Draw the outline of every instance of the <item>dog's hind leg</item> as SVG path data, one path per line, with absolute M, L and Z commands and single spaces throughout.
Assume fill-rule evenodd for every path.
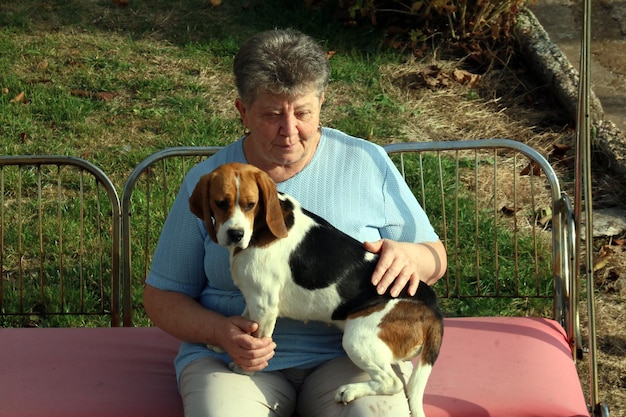
M 427 382 L 431 373 L 434 364 L 439 354 L 443 333 L 443 322 L 440 320 L 436 320 L 427 325 L 423 324 L 424 343 L 420 354 L 415 362 L 415 366 L 407 384 L 406 391 L 410 409 L 413 417 L 425 417 L 423 406 L 423 399 Z
M 354 364 L 370 375 L 371 380 L 343 385 L 336 390 L 335 401 L 343 403 L 348 403 L 360 397 L 371 395 L 393 395 L 403 390 L 403 383 L 392 367 L 392 363 L 395 363 L 394 356 L 387 344 L 377 337 L 376 324 L 380 318 L 371 317 L 375 315 L 364 316 L 347 320 L 345 326 L 343 340 L 343 347 Z
M 407 384 L 406 392 L 412 417 L 425 417 L 423 406 L 423 399 L 426 386 L 428 380 L 432 369 L 432 365 L 426 363 L 422 363 L 421 358 L 416 364 Z

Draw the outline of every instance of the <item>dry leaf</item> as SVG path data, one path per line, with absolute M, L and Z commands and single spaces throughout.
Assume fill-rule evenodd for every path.
M 480 80 L 480 75 L 471 73 L 467 71 L 463 70 L 455 69 L 452 74 L 455 81 L 463 85 L 466 84 L 473 89 Z
M 25 93 L 24 92 L 20 92 L 20 93 L 10 100 L 10 102 L 12 102 L 24 104 L 26 103 Z
M 615 254 L 615 251 L 609 246 L 611 245 L 604 245 L 599 249 L 598 254 L 601 257 L 606 257 Z
M 607 266 L 610 256 L 606 255 L 608 256 L 599 256 L 594 259 L 593 271 L 596 272 L 602 269 Z
M 432 89 L 438 88 L 445 87 L 449 86 L 451 79 L 449 74 L 440 70 L 442 69 L 435 65 L 431 65 L 424 68 L 417 74 L 418 79 L 419 79 L 428 87 Z
M 217 7 L 221 5 L 222 1 L 223 0 L 210 0 L 210 2 L 213 7 Z
M 92 95 L 92 93 L 88 91 L 84 90 L 76 89 L 72 89 L 70 92 L 71 95 L 81 97 L 91 97 Z
M 602 269 L 607 266 L 609 261 L 616 252 L 608 245 L 603 245 L 599 250 L 597 255 L 594 260 L 593 267 L 594 272 Z
M 101 91 L 102 92 L 97 92 L 92 95 L 93 98 L 98 100 L 105 101 L 109 101 L 115 98 L 117 95 L 116 93 Z
M 572 148 L 568 145 L 564 144 L 554 144 L 553 147 L 552 151 L 549 156 L 559 160 L 566 158 L 567 152 Z
M 529 175 L 531 171 L 531 166 L 532 168 L 532 175 L 536 176 L 540 176 L 542 171 L 541 168 L 537 162 L 533 160 L 520 172 L 520 175 L 524 176 Z

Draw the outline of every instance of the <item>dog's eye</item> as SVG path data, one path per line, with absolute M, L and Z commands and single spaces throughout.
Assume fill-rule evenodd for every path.
M 250 211 L 254 209 L 256 205 L 256 202 L 250 202 L 243 205 L 243 210 L 246 211 Z
M 229 208 L 229 201 L 227 200 L 222 200 L 218 201 L 215 201 L 215 204 L 218 209 L 225 211 Z

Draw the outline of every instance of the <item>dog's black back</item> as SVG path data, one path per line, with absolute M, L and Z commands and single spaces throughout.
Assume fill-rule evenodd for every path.
M 289 260 L 292 275 L 297 285 L 312 290 L 328 287 L 333 284 L 337 285 L 342 302 L 335 310 L 332 315 L 332 320 L 344 320 L 353 313 L 386 301 L 393 297 L 387 292 L 380 296 L 371 282 L 371 278 L 379 257 L 365 250 L 362 243 L 341 231 L 319 216 L 302 208 L 303 213 L 315 220 L 316 226 L 311 229 L 291 254 Z M 430 307 L 438 310 L 435 292 L 427 284 L 420 282 L 416 295 L 411 297 L 405 288 L 398 297 L 421 302 Z

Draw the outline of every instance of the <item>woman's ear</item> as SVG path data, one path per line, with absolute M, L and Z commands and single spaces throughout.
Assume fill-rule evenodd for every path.
M 246 127 L 247 129 L 247 107 L 243 100 L 239 97 L 235 99 L 235 106 L 238 111 L 240 115 L 241 120 L 245 128 Z

